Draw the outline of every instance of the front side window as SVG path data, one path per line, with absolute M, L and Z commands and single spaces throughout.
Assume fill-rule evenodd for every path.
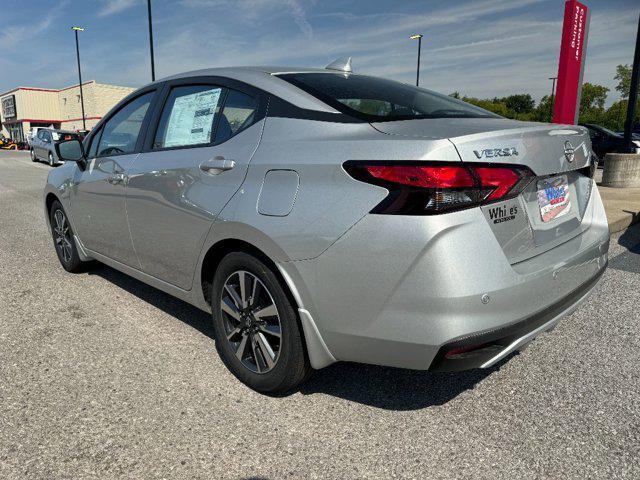
M 210 144 L 212 140 L 212 134 L 215 120 L 219 114 L 223 89 L 219 87 L 197 85 L 173 87 L 163 109 L 154 140 L 153 148 L 157 149 L 181 147 Z
M 234 90 L 229 90 L 216 133 L 216 143 L 222 143 L 250 126 L 254 123 L 256 116 L 258 107 L 258 103 L 256 99 L 244 93 Z
M 390 80 L 362 75 L 324 72 L 312 73 L 295 73 L 278 75 L 283 79 L 312 95 L 343 113 L 367 121 L 373 122 L 430 118 L 500 118 L 495 114 L 457 99 L 428 90 Z
M 92 136 L 90 146 L 88 150 L 88 157 L 86 158 L 95 158 L 97 155 L 98 146 L 100 138 L 101 132 L 102 131 L 98 131 Z
M 152 99 L 154 92 L 149 92 L 135 99 L 122 108 L 112 117 L 105 124 L 98 148 L 98 156 L 125 154 L 134 152 L 137 140 L 141 130 L 142 124 Z

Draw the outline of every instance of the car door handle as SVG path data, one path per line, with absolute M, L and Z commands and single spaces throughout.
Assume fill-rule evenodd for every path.
M 217 156 L 212 159 L 202 162 L 199 167 L 203 172 L 212 175 L 217 175 L 223 172 L 231 169 L 235 167 L 235 161 L 230 159 L 226 159 L 222 156 Z
M 125 177 L 124 173 L 116 173 L 112 175 L 113 176 L 107 178 L 107 182 L 113 185 L 119 184 L 124 182 Z

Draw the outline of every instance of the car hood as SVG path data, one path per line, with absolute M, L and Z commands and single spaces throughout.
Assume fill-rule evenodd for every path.
M 545 175 L 578 169 L 589 165 L 591 156 L 591 145 L 586 128 L 570 125 L 560 125 L 518 121 L 500 118 L 445 118 L 443 119 L 424 119 L 371 123 L 375 129 L 385 134 L 434 140 L 447 139 L 453 143 L 462 161 L 516 164 L 528 166 L 536 175 Z M 566 154 L 569 147 L 573 150 L 573 155 Z

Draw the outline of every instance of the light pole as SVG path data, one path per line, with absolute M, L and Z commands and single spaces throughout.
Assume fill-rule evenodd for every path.
M 419 86 L 420 65 L 421 47 L 421 43 L 423 36 L 422 34 L 416 34 L 409 37 L 414 40 L 417 39 L 418 41 L 418 48 L 417 63 L 416 82 L 416 86 Z
M 83 127 L 83 131 L 86 131 L 85 114 L 83 96 L 82 79 L 81 72 L 80 59 L 79 48 L 78 31 L 84 31 L 84 28 L 76 26 L 72 26 L 71 29 L 74 30 L 76 47 L 79 83 L 81 106 Z
M 151 65 L 151 73 L 152 81 L 155 81 L 155 72 L 154 57 L 153 40 L 152 21 L 151 4 L 151 0 L 147 0 L 148 12 L 148 18 L 149 40 L 150 49 Z
M 632 131 L 638 94 L 638 89 L 640 81 L 640 19 L 639 17 L 638 27 L 634 57 L 634 62 L 632 70 L 629 97 L 628 95 L 627 113 L 624 132 L 624 143 L 628 152 L 634 152 L 635 150 L 634 146 L 632 143 Z
M 554 101 L 554 97 L 556 81 L 558 77 L 549 77 L 549 80 L 552 80 L 552 86 L 550 100 L 550 122 L 554 121 L 553 120 Z

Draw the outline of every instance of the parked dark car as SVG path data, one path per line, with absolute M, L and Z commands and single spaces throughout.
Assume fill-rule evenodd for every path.
M 624 137 L 610 130 L 598 125 L 592 124 L 580 124 L 588 129 L 590 138 L 592 143 L 592 149 L 598 158 L 600 163 L 602 164 L 606 154 L 619 151 L 624 148 Z M 637 151 L 640 146 L 640 141 L 634 140 Z
M 632 140 L 640 140 L 640 133 L 631 132 L 631 136 Z M 623 136 L 624 136 L 624 132 L 616 132 L 618 135 Z

